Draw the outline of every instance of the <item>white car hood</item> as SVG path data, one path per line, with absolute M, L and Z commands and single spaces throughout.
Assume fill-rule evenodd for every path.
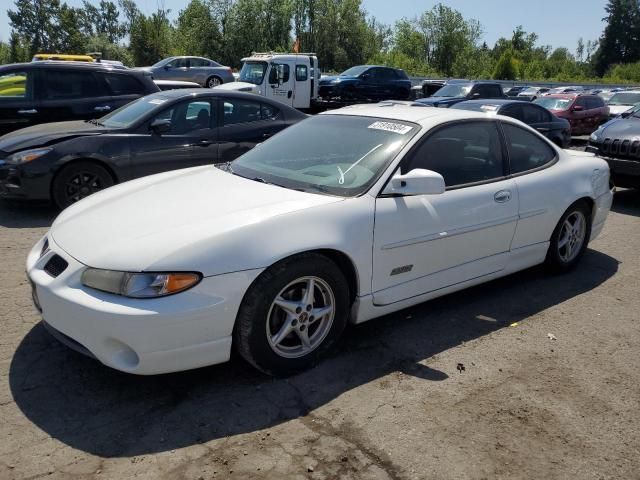
M 617 116 L 632 108 L 632 106 L 626 105 L 609 105 L 610 115 L 611 116 Z
M 215 87 L 214 88 L 222 90 L 236 91 L 252 93 L 259 93 L 259 86 L 252 83 L 237 81 L 233 82 L 226 83 Z
M 301 192 L 246 179 L 210 166 L 168 172 L 124 183 L 93 195 L 63 211 L 51 227 L 50 235 L 55 243 L 78 261 L 92 267 L 127 271 L 190 270 L 201 271 L 206 275 L 224 273 L 224 266 L 213 266 L 210 271 L 203 271 L 197 263 L 201 251 L 208 251 L 228 242 L 223 237 L 230 232 L 242 235 L 242 230 L 255 231 L 255 226 L 274 217 L 301 210 L 343 200 L 336 197 Z M 259 268 L 255 265 L 246 268 Z

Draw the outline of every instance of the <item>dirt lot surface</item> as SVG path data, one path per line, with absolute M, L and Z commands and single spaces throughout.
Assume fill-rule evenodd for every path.
M 577 271 L 558 277 L 536 268 L 351 328 L 337 353 L 317 368 L 287 380 L 274 380 L 258 374 L 237 359 L 224 365 L 184 373 L 152 377 L 137 377 L 115 372 L 56 343 L 39 324 L 24 274 L 25 254 L 55 216 L 49 208 L 0 204 L 0 479 L 53 478 L 228 479 L 640 479 L 640 192 L 620 191 L 602 236 L 592 243 Z

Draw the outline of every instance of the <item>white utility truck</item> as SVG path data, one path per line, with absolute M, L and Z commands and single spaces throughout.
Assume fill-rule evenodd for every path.
M 308 110 L 314 108 L 318 101 L 318 85 L 320 78 L 320 70 L 317 57 L 314 53 L 289 53 L 285 54 L 269 52 L 267 53 L 254 53 L 250 56 L 242 59 L 243 64 L 237 81 L 221 85 L 214 88 L 228 90 L 243 91 L 252 93 L 276 100 L 300 110 Z

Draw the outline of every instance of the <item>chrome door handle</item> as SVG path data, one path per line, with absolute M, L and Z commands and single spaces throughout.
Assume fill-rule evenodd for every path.
M 39 112 L 35 109 L 21 109 L 23 110 L 18 110 L 17 114 L 35 114 Z
M 94 107 L 94 111 L 100 111 L 98 112 L 107 111 L 111 110 L 111 107 L 107 105 L 105 106 L 98 106 Z
M 496 192 L 494 195 L 494 200 L 498 203 L 504 203 L 508 202 L 511 198 L 511 192 L 507 190 L 501 190 L 503 191 Z

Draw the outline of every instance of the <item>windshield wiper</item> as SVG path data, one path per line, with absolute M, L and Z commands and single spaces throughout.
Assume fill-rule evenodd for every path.
M 103 124 L 96 119 L 85 120 L 86 123 L 90 123 L 95 125 L 98 126 L 104 126 Z

